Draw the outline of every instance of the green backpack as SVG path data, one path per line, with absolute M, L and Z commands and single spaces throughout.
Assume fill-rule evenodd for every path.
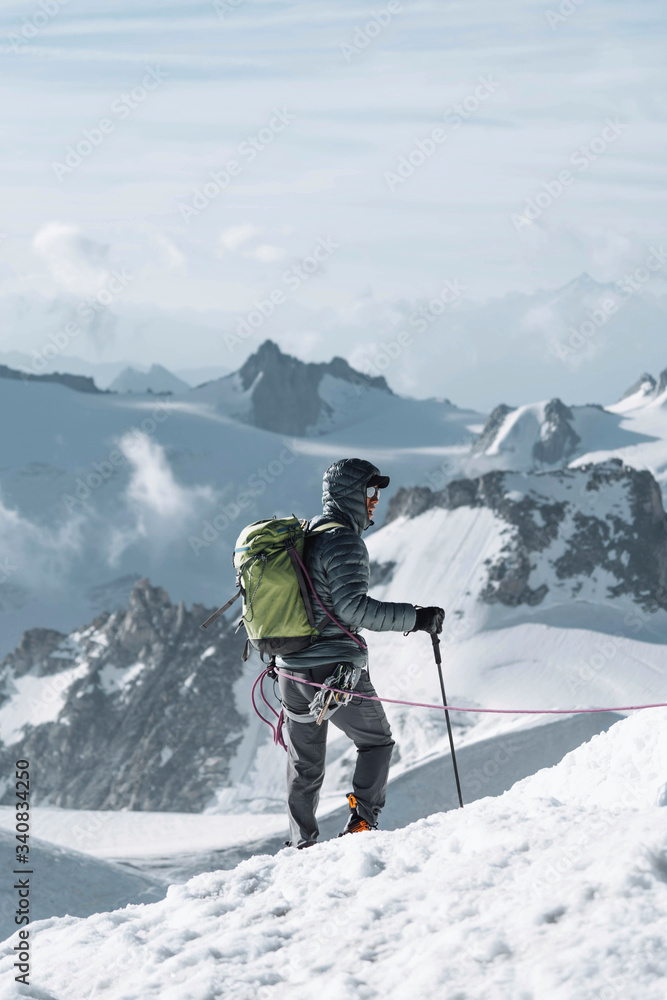
M 265 655 L 288 654 L 305 648 L 318 636 L 328 616 L 316 622 L 309 587 L 302 566 L 306 538 L 334 527 L 343 527 L 333 520 L 308 531 L 308 522 L 292 516 L 285 518 L 273 518 L 255 522 L 245 527 L 238 537 L 232 560 L 236 572 L 237 594 L 200 626 L 205 629 L 239 597 L 243 596 L 243 614 L 238 626 L 245 624 L 247 638 L 242 659 L 249 656 L 249 645 L 258 650 L 263 660 Z

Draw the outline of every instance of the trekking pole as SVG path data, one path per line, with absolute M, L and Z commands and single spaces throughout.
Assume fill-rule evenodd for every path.
M 435 659 L 438 671 L 443 702 L 446 718 L 454 772 L 460 807 L 463 808 L 463 802 L 455 751 L 453 736 L 445 691 L 440 650 L 440 639 L 434 631 L 431 635 Z

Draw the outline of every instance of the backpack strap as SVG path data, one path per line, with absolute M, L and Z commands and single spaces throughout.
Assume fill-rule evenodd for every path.
M 316 624 L 309 587 L 307 583 L 301 566 L 292 546 L 286 547 L 298 582 L 301 594 L 304 604 L 309 624 L 320 629 L 323 623 Z M 315 534 L 334 527 L 344 527 L 336 522 L 328 522 L 315 528 L 311 532 L 307 530 L 307 521 L 301 522 L 306 540 L 310 534 Z
M 305 530 L 306 541 L 311 536 L 325 531 L 329 529 L 340 527 L 344 528 L 349 526 L 334 521 L 330 521 L 317 526 L 312 529 L 306 527 Z M 312 623 L 320 632 L 330 619 L 326 614 L 319 622 L 314 622 L 314 615 Z M 308 600 L 307 611 L 309 606 L 312 607 L 309 596 Z
M 306 612 L 309 624 L 314 627 L 315 621 L 309 589 L 300 564 L 298 560 L 293 547 L 289 546 L 287 551 L 291 561 L 294 572 L 297 578 L 301 595 Z
M 306 531 L 306 536 L 317 533 L 336 527 L 347 527 L 347 526 L 335 521 L 330 521 L 311 529 L 309 527 Z
M 209 617 L 205 622 L 200 625 L 200 628 L 205 629 L 223 613 L 241 596 L 241 590 L 239 589 L 237 593 L 220 608 Z

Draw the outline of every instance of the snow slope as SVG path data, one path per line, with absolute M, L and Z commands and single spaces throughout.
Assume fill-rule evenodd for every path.
M 355 995 L 370 1000 L 445 996 L 450 1000 L 581 1000 L 621 995 L 631 1000 L 662 1000 L 667 967 L 665 902 L 667 871 L 664 808 L 667 803 L 667 710 L 642 711 L 569 754 L 562 763 L 526 779 L 498 798 L 485 798 L 459 811 L 432 815 L 402 830 L 347 837 L 301 852 L 289 848 L 275 857 L 255 856 L 232 871 L 201 874 L 185 885 L 171 887 L 165 900 L 81 919 L 52 919 L 32 926 L 35 960 L 31 988 L 22 995 L 62 1000 L 102 997 L 106 1000 L 211 1000 L 225 996 L 237 1000 L 311 1000 L 314 990 L 325 1000 Z M 11 938 L 0 951 L 1 998 L 20 995 L 10 983 L 13 958 Z
M 31 899 L 31 920 L 39 920 L 54 916 L 69 916 L 84 917 L 131 903 L 151 902 L 164 896 L 166 889 L 164 880 L 128 867 L 93 858 L 87 854 L 70 849 L 73 836 L 79 822 L 86 822 L 82 817 L 71 817 L 72 833 L 69 844 L 58 845 L 30 835 L 30 868 L 34 873 L 30 878 L 32 890 Z M 0 938 L 4 939 L 13 934 L 16 929 L 14 918 L 17 902 L 16 892 L 7 876 L 0 890 Z M 14 824 L 8 824 L 0 833 L 0 844 L 8 869 L 16 846 Z

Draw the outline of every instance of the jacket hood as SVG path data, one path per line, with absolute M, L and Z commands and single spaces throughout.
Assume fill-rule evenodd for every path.
M 356 458 L 339 460 L 330 466 L 323 475 L 323 516 L 339 521 L 348 525 L 359 535 L 374 523 L 369 517 L 366 501 L 366 487 L 371 477 L 380 475 L 379 469 L 368 461 Z

